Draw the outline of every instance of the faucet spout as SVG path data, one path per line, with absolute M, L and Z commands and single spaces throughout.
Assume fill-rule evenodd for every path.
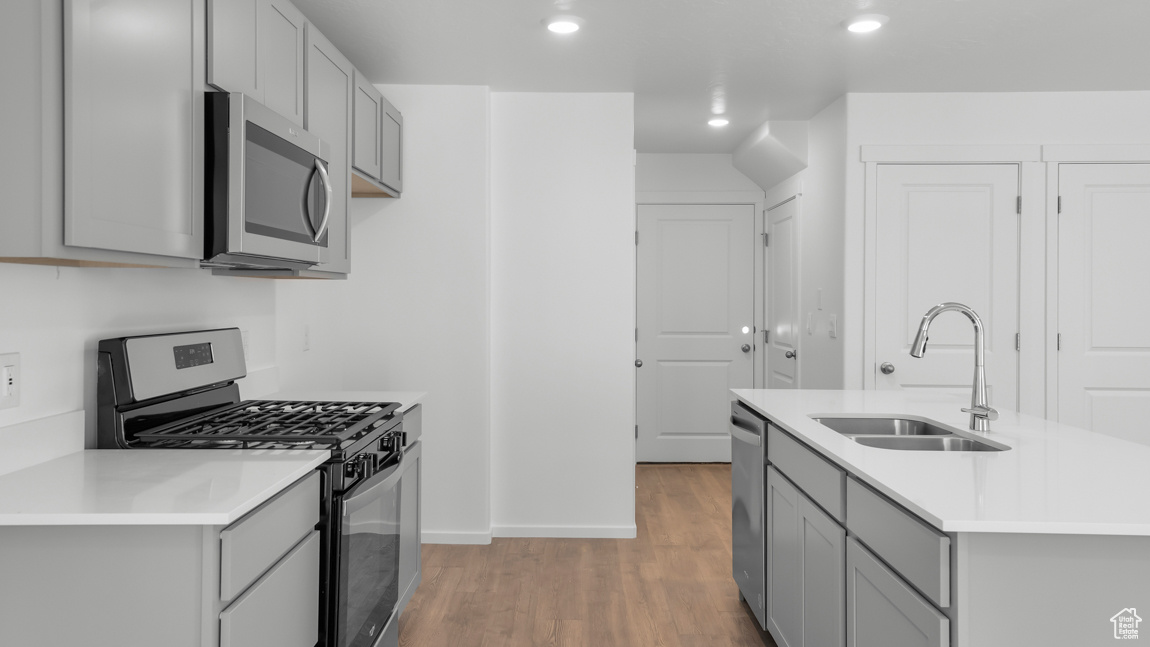
M 997 419 L 998 412 L 989 406 L 984 367 L 984 324 L 974 310 L 964 304 L 953 302 L 944 302 L 929 309 L 923 317 L 909 353 L 917 359 L 924 356 L 928 339 L 929 328 L 934 319 L 943 312 L 952 311 L 962 312 L 972 323 L 974 328 L 974 376 L 972 386 L 972 403 L 969 409 L 964 408 L 963 411 L 970 413 L 970 429 L 984 433 L 989 431 L 989 421 Z

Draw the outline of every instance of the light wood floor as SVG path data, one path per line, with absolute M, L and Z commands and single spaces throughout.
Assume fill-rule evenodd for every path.
M 741 603 L 731 573 L 730 465 L 724 464 L 636 466 L 637 539 L 495 539 L 490 546 L 423 545 L 423 581 L 401 620 L 402 647 L 510 647 L 548 645 L 603 647 L 664 647 L 776 646 L 769 636 L 759 631 L 748 607 Z

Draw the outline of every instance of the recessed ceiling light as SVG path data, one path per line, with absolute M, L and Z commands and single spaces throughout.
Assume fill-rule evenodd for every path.
M 541 22 L 552 32 L 560 34 L 568 34 L 573 33 L 579 30 L 583 24 L 583 20 L 577 16 L 565 15 L 560 15 L 545 19 Z
M 877 30 L 883 26 L 889 19 L 887 16 L 879 14 L 864 14 L 846 21 L 846 26 L 849 31 L 856 33 L 865 33 Z
M 708 124 L 713 127 L 722 127 L 726 126 L 730 123 L 727 119 L 719 117 L 715 117 L 708 121 Z

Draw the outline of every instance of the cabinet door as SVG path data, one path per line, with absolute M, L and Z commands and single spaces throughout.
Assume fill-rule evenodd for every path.
M 949 620 L 920 596 L 852 537 L 847 542 L 847 647 L 946 647 L 949 643 Z
M 806 647 L 842 647 L 845 643 L 845 557 L 846 531 L 809 499 L 800 493 L 803 605 L 802 644 Z
M 380 94 L 369 81 L 356 71 L 355 77 L 353 163 L 354 167 L 372 179 L 378 180 L 381 172 L 380 147 L 380 129 L 382 122 L 382 98 Z
M 306 20 L 294 5 L 286 0 L 259 0 L 258 24 L 256 34 L 258 49 L 257 70 L 261 86 L 262 103 L 271 109 L 301 126 L 304 122 L 304 49 Z
M 208 0 L 208 33 L 207 82 L 219 89 L 228 92 L 240 92 L 262 102 L 261 86 L 258 77 L 257 0 Z
M 204 0 L 68 0 L 65 6 L 65 243 L 75 246 L 193 258 L 202 258 L 202 208 L 204 45 Z
M 768 470 L 768 513 L 769 517 L 767 550 L 768 568 L 768 627 L 780 647 L 841 647 L 845 642 L 845 530 L 772 466 Z
M 768 531 L 766 552 L 768 585 L 767 619 L 768 629 L 780 647 L 799 647 L 802 643 L 803 611 L 803 567 L 801 558 L 802 548 L 800 541 L 801 523 L 800 492 L 772 466 L 768 468 L 767 485 L 767 497 Z
M 350 153 L 354 80 L 354 69 L 346 58 L 312 25 L 307 25 L 307 35 L 305 128 L 330 145 L 328 172 L 333 188 L 328 234 L 327 254 L 323 262 L 314 269 L 347 274 L 350 270 L 348 214 L 351 188 L 350 171 Z
M 403 120 L 402 114 L 386 99 L 382 99 L 382 114 L 380 136 L 381 164 L 380 181 L 397 194 L 402 193 L 402 142 Z
M 406 450 L 404 458 L 405 465 L 400 484 L 400 550 L 399 573 L 399 600 L 396 612 L 401 613 L 411 599 L 421 580 L 421 461 L 422 447 L 421 442 L 416 442 Z

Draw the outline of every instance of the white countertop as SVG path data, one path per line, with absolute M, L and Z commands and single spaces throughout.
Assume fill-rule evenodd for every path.
M 1001 411 L 986 438 L 1012 447 L 1001 452 L 943 452 L 890 450 L 864 446 L 808 418 L 813 414 L 913 414 L 968 431 L 969 417 L 959 409 L 970 404 L 968 399 L 908 391 L 753 390 L 731 390 L 738 398 L 851 473 L 946 532 L 970 532 L 1131 535 L 1150 536 L 1150 447 L 1011 411 Z
M 300 400 L 346 402 L 395 402 L 400 404 L 399 411 L 404 411 L 419 403 L 427 396 L 427 392 L 407 391 L 327 391 L 303 389 L 295 389 L 276 392 L 260 398 L 270 400 Z
M 151 449 L 145 450 L 84 450 L 0 476 L 0 525 L 228 525 L 321 465 L 331 454 L 322 450 L 290 450 Z

